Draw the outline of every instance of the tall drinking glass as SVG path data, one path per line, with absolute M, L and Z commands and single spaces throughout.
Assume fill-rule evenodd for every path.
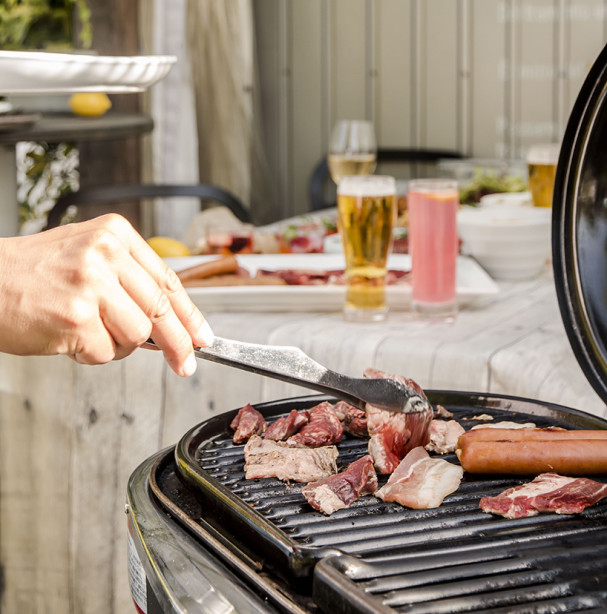
M 396 218 L 396 191 L 394 178 L 386 176 L 346 176 L 340 181 L 337 191 L 338 215 L 338 225 L 344 248 L 347 286 L 344 316 L 347 320 L 364 322 L 385 320 L 388 310 L 385 294 L 385 283 L 387 258 L 391 247 L 393 230 Z
M 327 160 L 331 177 L 337 185 L 344 176 L 357 175 L 368 175 L 373 173 L 376 167 L 377 148 L 374 130 L 372 123 L 368 121 L 356 120 L 341 120 L 334 126 L 331 136 Z
M 411 256 L 412 300 L 412 312 L 417 316 L 450 320 L 454 318 L 457 310 L 456 287 L 456 265 L 458 249 L 457 216 L 459 197 L 457 181 L 448 179 L 418 179 L 408 183 L 407 201 L 409 217 L 409 248 Z

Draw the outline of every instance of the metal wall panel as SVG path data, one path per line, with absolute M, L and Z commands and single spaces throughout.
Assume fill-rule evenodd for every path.
M 307 185 L 312 168 L 326 152 L 331 125 L 339 118 L 372 118 L 380 147 L 428 147 L 458 150 L 471 157 L 522 158 L 531 142 L 556 140 L 562 135 L 568 116 L 587 71 L 606 42 L 607 0 L 305 0 L 256 0 L 258 44 L 267 51 L 259 56 L 267 145 L 279 149 L 270 153 L 270 163 L 280 194 L 281 207 L 276 218 L 308 211 Z M 280 54 L 277 60 L 269 50 Z

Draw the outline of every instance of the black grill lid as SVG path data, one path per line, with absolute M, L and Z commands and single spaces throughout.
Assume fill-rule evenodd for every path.
M 590 70 L 571 113 L 563 140 L 557 169 L 553 202 L 552 235 L 553 268 L 558 299 L 562 317 L 571 345 L 587 379 L 603 400 L 607 403 L 607 47 L 605 47 Z

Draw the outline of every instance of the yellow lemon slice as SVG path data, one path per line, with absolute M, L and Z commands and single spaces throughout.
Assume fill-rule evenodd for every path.
M 90 93 L 77 93 L 72 95 L 69 100 L 69 105 L 72 111 L 77 115 L 93 117 L 102 115 L 111 108 L 112 104 L 108 97 L 105 93 L 96 92 Z
M 191 255 L 188 247 L 179 241 L 169 237 L 159 236 L 155 236 L 148 239 L 148 243 L 159 256 L 164 258 L 169 257 L 179 257 Z

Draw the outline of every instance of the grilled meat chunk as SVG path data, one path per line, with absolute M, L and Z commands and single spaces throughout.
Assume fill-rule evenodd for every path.
M 416 509 L 426 509 L 439 507 L 447 495 L 458 489 L 463 476 L 463 468 L 441 459 L 431 458 L 423 447 L 417 447 L 410 451 L 392 474 L 385 485 L 377 491 L 376 496 L 387 502 L 397 502 L 404 506 Z
M 335 446 L 327 446 L 315 448 L 291 447 L 282 442 L 276 442 L 263 439 L 259 436 L 255 435 L 249 439 L 244 449 L 245 463 L 245 479 L 268 478 L 273 477 L 284 481 L 311 482 L 320 480 L 336 473 L 337 469 L 336 463 L 339 452 Z
M 345 431 L 355 437 L 368 437 L 367 422 L 366 412 L 344 401 L 338 401 L 334 406 L 334 410 L 342 424 Z
M 287 439 L 287 444 L 291 446 L 312 447 L 318 447 L 340 442 L 343 435 L 343 427 L 331 404 L 325 401 L 315 406 L 309 410 L 309 422 L 304 426 L 294 435 Z
M 255 409 L 250 403 L 241 408 L 229 426 L 235 431 L 233 438 L 233 442 L 237 444 L 243 443 L 249 440 L 252 435 L 259 435 L 265 432 L 267 424 L 262 414 Z
M 367 426 L 370 437 L 368 450 L 373 459 L 377 472 L 384 474 L 389 474 L 393 472 L 407 453 L 415 447 L 428 445 L 430 438 L 430 425 L 434 411 L 430 408 L 420 413 L 394 413 L 367 404 Z M 364 373 L 365 377 L 378 378 L 388 378 L 402 383 L 412 388 L 425 397 L 423 390 L 412 380 L 396 375 L 390 375 L 374 369 L 367 369 Z
M 587 506 L 592 505 L 607 496 L 607 484 L 586 478 L 575 478 L 563 476 L 553 473 L 542 473 L 529 483 L 508 489 L 493 497 L 483 497 L 480 501 L 480 507 L 484 512 L 500 515 L 510 519 L 533 516 L 543 512 L 554 512 L 560 514 L 572 514 L 582 512 Z
M 347 508 L 362 495 L 372 494 L 377 490 L 378 482 L 371 455 L 366 455 L 350 464 L 347 470 L 304 486 L 302 492 L 309 504 L 315 509 L 329 515 L 337 510 Z
M 308 423 L 309 419 L 309 411 L 304 411 L 298 412 L 295 408 L 286 416 L 282 416 L 271 424 L 270 424 L 265 433 L 264 438 L 276 441 L 282 441 L 286 439 L 299 431 L 302 427 Z

